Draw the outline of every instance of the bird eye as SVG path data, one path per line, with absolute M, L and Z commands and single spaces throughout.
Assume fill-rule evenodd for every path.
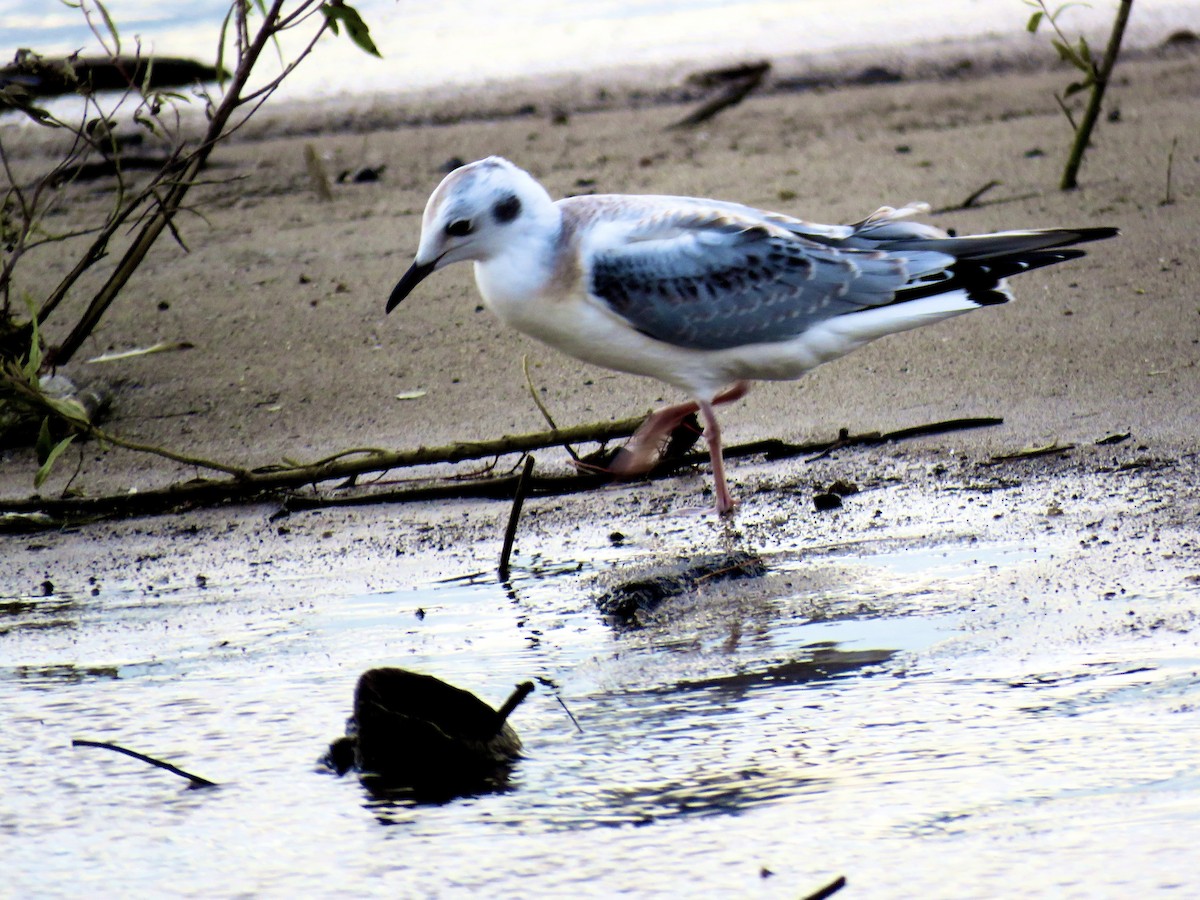
M 513 221 L 520 213 L 522 208 L 520 201 L 515 195 L 510 194 L 501 200 L 494 206 L 493 211 L 494 218 L 498 223 L 503 224 Z
M 451 222 L 446 225 L 444 230 L 446 235 L 456 237 L 460 237 L 468 235 L 472 232 L 473 228 L 471 221 L 466 219 L 460 219 Z

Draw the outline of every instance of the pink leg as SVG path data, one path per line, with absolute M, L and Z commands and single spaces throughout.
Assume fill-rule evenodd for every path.
M 687 416 L 698 411 L 698 406 L 694 401 L 663 408 L 652 413 L 637 430 L 624 447 L 619 450 L 610 467 L 614 474 L 630 477 L 643 474 L 653 468 L 667 438 Z
M 700 411 L 701 407 L 699 403 L 693 401 L 663 408 L 652 413 L 642 424 L 614 460 L 610 468 L 614 474 L 629 477 L 643 474 L 653 468 L 670 434 L 688 415 Z M 712 399 L 711 405 L 715 406 L 741 399 L 749 392 L 750 382 L 739 381 Z
M 709 449 L 716 496 L 716 512 L 722 516 L 731 513 L 735 506 L 727 485 L 723 461 L 722 445 L 719 426 L 711 403 L 699 402 L 699 409 L 704 421 L 704 433 Z

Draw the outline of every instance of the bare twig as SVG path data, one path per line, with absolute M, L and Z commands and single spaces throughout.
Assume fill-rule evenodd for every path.
M 1166 172 L 1166 185 L 1164 198 L 1160 203 L 1161 206 L 1173 205 L 1174 201 L 1172 189 L 1172 174 L 1174 157 L 1178 142 L 1178 135 L 1172 141 L 1170 149 L 1168 153 Z
M 183 770 L 171 764 L 114 744 L 80 739 L 72 740 L 72 746 L 83 747 L 92 747 L 111 750 L 131 757 L 163 769 L 186 779 L 190 781 L 193 787 L 216 787 L 218 784 Z
M 996 187 L 1001 185 L 1000 181 L 994 179 L 989 181 L 972 193 L 960 204 L 959 209 L 965 210 L 974 207 L 979 199 L 986 193 Z
M 551 429 L 556 430 L 558 426 L 540 396 L 533 383 L 529 367 L 528 354 L 523 354 L 522 359 L 522 366 L 528 390 L 535 405 Z M 563 448 L 577 463 L 580 459 L 573 447 L 568 444 L 562 444 Z
M 990 464 L 994 465 L 1006 462 L 1067 453 L 1074 448 L 1075 444 L 1060 444 L 1056 443 L 1040 447 L 1026 448 L 1009 454 L 998 454 L 991 457 Z
M 1079 126 L 1075 119 L 1074 114 L 1070 108 L 1066 103 L 1064 98 L 1056 92 L 1053 97 L 1066 118 L 1073 132 L 1078 133 Z

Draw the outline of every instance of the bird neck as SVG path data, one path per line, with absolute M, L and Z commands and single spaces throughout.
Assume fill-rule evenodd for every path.
M 520 229 L 514 232 L 494 254 L 475 263 L 476 281 L 485 302 L 504 318 L 506 311 L 541 294 L 555 277 L 557 251 L 565 237 L 562 218 L 555 204 L 547 203 L 529 211 L 529 216 Z

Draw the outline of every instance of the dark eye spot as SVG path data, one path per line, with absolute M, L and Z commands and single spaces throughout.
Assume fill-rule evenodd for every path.
M 468 235 L 474 230 L 471 221 L 466 219 L 460 219 L 451 222 L 446 225 L 444 230 L 446 235 L 454 237 L 460 237 Z
M 514 195 L 510 194 L 499 201 L 493 208 L 493 214 L 495 219 L 498 223 L 503 224 L 510 222 L 516 218 L 521 212 L 521 204 L 518 198 Z

